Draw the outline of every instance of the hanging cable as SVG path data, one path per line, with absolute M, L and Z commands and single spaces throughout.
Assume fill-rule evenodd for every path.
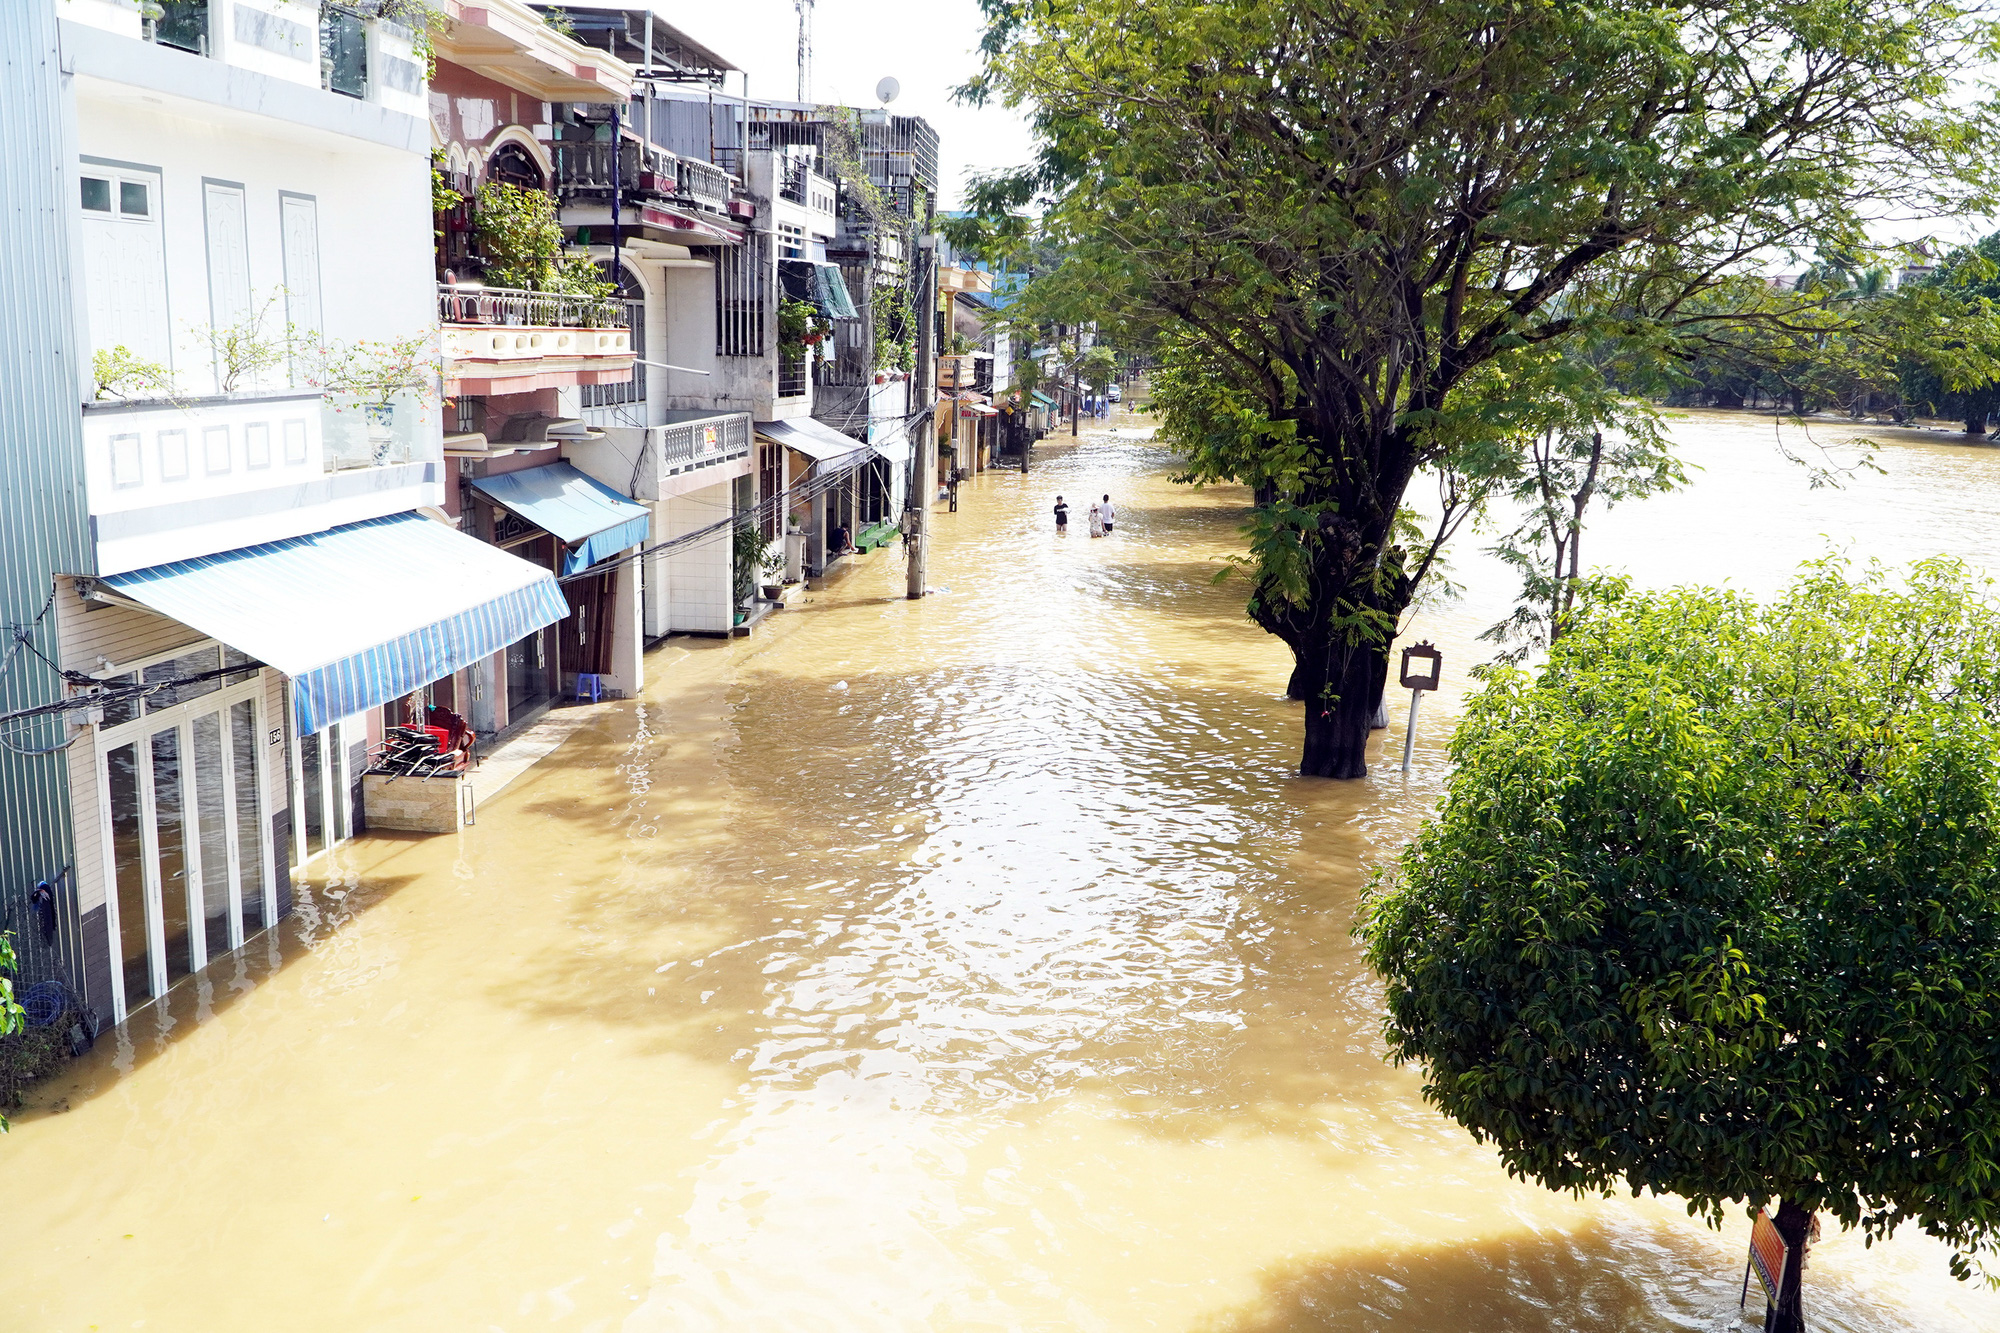
M 874 460 L 868 456 L 873 446 L 858 444 L 852 460 L 833 472 L 815 475 L 798 487 L 789 487 L 763 499 L 747 510 L 733 512 L 727 517 L 690 532 L 592 565 L 584 571 L 557 579 L 559 584 L 581 581 L 641 561 L 665 557 L 707 542 L 717 535 L 740 526 L 755 525 L 834 490 L 849 481 Z M 900 419 L 906 435 L 918 429 L 936 412 L 935 403 Z

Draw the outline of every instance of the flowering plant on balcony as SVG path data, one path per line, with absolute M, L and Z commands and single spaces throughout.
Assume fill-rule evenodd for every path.
M 109 349 L 97 349 L 93 354 L 93 372 L 96 398 L 129 401 L 159 398 L 173 398 L 176 393 L 174 377 L 165 365 L 143 359 L 121 344 Z
M 809 302 L 787 297 L 781 301 L 779 313 L 779 342 L 782 350 L 795 351 L 821 346 L 833 332 L 832 322 L 824 318 L 818 308 Z
M 427 331 L 395 339 L 315 340 L 306 354 L 305 381 L 332 397 L 333 410 L 341 410 L 340 398 L 353 399 L 365 406 L 387 407 L 398 394 L 415 393 L 420 402 L 427 402 L 436 389 L 440 370 L 439 352 L 434 332 Z

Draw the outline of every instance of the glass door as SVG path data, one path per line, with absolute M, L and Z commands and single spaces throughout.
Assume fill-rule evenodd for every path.
M 101 794 L 110 898 L 115 907 L 122 1009 L 127 1015 L 236 947 L 271 921 L 254 687 L 232 701 L 225 695 L 162 708 L 109 732 L 101 756 Z

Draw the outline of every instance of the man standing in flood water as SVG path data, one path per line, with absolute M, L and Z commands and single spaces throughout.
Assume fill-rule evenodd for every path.
M 1109 535 L 1113 530 L 1115 515 L 1115 510 L 1108 494 L 1102 497 L 1101 510 L 1104 532 Z
M 1066 503 L 1063 496 L 1058 495 L 1053 509 L 1056 528 L 1058 535 L 1066 535 L 1069 507 Z

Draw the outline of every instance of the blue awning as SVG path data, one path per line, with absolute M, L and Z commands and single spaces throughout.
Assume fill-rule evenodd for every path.
M 650 509 L 586 475 L 568 463 L 559 462 L 531 469 L 473 480 L 470 486 L 488 499 L 557 537 L 567 548 L 563 571 L 565 577 L 582 572 L 610 554 L 644 543 L 649 534 Z
M 492 654 L 567 615 L 569 607 L 550 571 L 417 514 L 401 514 L 337 527 L 324 532 L 104 577 L 102 585 L 254 657 L 292 677 L 297 730 L 303 734 L 404 695 Z

